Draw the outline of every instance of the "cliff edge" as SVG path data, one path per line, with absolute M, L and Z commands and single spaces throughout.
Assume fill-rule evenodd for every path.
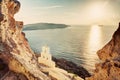
M 96 64 L 96 68 L 93 76 L 89 78 L 86 79 L 89 80 L 120 80 L 120 24 L 119 22 L 119 26 L 118 28 L 113 35 L 113 36 L 110 42 L 107 42 L 109 43 L 105 45 L 102 49 L 97 52 L 97 53 L 99 57 L 101 61 L 102 59 L 102 62 L 98 64 Z
M 19 1 L 15 0 L 0 0 L 0 11 L 1 9 L 0 13 L 1 15 L 0 19 L 1 17 L 0 21 L 1 19 L 0 26 L 0 42 L 1 40 L 0 47 L 1 47 L 0 50 L 0 58 L 5 62 L 3 63 L 7 64 L 10 70 L 15 72 L 17 73 L 21 73 L 25 75 L 29 80 L 36 80 L 34 79 L 41 80 L 50 80 L 50 78 L 42 72 L 39 70 L 41 69 L 38 64 L 34 54 L 30 47 L 29 46 L 29 45 L 26 38 L 25 39 L 25 35 L 22 31 L 23 26 L 23 22 L 21 21 L 15 21 L 14 17 L 14 13 L 15 14 L 19 11 L 20 7 L 21 6 Z

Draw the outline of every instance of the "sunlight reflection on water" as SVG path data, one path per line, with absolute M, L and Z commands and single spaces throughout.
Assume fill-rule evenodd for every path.
M 27 37 L 33 50 L 36 52 L 40 53 L 40 51 L 41 47 L 45 45 L 46 43 L 50 48 L 51 53 L 54 57 L 59 58 L 64 58 L 68 60 L 72 61 L 77 64 L 80 65 L 84 66 L 85 68 L 91 72 L 96 67 L 94 67 L 96 62 L 97 63 L 99 60 L 97 55 L 96 52 L 101 48 L 110 40 L 112 35 L 116 28 L 112 27 L 102 27 L 94 25 L 95 26 L 85 26 L 71 27 L 63 29 L 53 29 L 41 30 L 25 31 Z
M 91 26 L 89 33 L 87 44 L 88 45 L 86 45 L 88 49 L 87 53 L 84 53 L 86 65 L 87 63 L 96 64 L 94 63 L 98 62 L 98 56 L 96 54 L 97 51 L 100 47 L 102 43 L 101 40 L 102 42 L 101 38 L 102 40 L 102 34 L 101 27 L 97 25 L 92 25 L 94 26 Z M 95 68 L 94 65 L 87 65 L 85 66 L 89 69 L 93 68 L 94 69 Z
M 101 27 L 97 25 L 93 25 L 90 30 L 89 36 L 88 40 L 89 38 L 88 43 L 88 44 L 90 51 L 93 51 L 98 49 L 98 46 L 102 45 L 101 44 L 102 39 L 101 41 L 102 37 Z

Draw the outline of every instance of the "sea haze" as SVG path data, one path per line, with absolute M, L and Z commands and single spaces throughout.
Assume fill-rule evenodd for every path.
M 96 53 L 97 51 L 98 50 L 102 48 L 112 37 L 112 35 L 117 28 L 117 26 L 84 26 L 78 25 L 80 26 L 74 26 L 74 25 L 70 27 L 59 28 L 57 27 L 53 29 L 48 29 L 49 25 L 47 23 L 46 29 L 41 29 L 43 30 L 36 28 L 35 30 L 35 25 L 32 24 L 32 25 L 34 28 L 34 30 L 25 30 L 26 36 L 32 48 L 35 52 L 40 53 L 41 51 L 41 47 L 45 45 L 48 45 L 50 48 L 51 54 L 55 57 L 60 58 L 64 58 L 75 63 L 79 65 L 81 65 L 91 72 L 94 68 L 95 62 L 96 64 L 99 60 Z M 31 26 L 31 25 L 27 26 L 27 27 Z M 36 25 L 38 26 L 41 24 Z M 57 25 L 58 24 L 54 25 L 57 26 Z M 59 25 L 60 27 L 60 24 Z

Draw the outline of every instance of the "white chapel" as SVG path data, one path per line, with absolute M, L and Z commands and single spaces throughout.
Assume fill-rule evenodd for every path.
M 50 48 L 47 46 L 43 46 L 42 49 L 41 55 L 42 56 L 38 57 L 38 62 L 45 65 L 53 68 L 54 66 L 55 68 L 55 63 L 56 62 L 52 61 L 52 55 L 50 53 Z

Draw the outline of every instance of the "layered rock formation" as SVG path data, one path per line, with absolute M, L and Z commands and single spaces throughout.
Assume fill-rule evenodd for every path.
M 87 79 L 88 80 L 120 80 L 120 24 L 119 22 L 119 26 L 117 30 L 117 32 L 116 30 L 113 36 L 111 41 L 100 50 L 97 52 L 97 53 L 99 57 L 101 61 L 102 59 L 102 62 L 98 64 L 96 64 L 96 67 L 95 72 L 93 76 Z
M 31 49 L 26 38 L 25 39 L 25 35 L 22 31 L 23 26 L 23 22 L 21 21 L 15 21 L 14 17 L 14 13 L 15 14 L 19 11 L 20 7 L 20 2 L 16 0 L 0 0 L 0 58 L 2 63 L 0 65 L 4 63 L 5 66 L 3 67 L 7 67 L 4 69 L 8 71 L 8 72 L 1 74 L 4 77 L 0 77 L 0 80 L 21 80 L 19 76 L 21 76 L 25 79 L 21 79 L 24 80 L 82 80 L 81 78 L 77 76 L 77 77 L 72 74 L 71 74 L 64 70 L 57 68 L 50 68 L 42 65 L 38 63 L 38 61 L 34 53 Z

